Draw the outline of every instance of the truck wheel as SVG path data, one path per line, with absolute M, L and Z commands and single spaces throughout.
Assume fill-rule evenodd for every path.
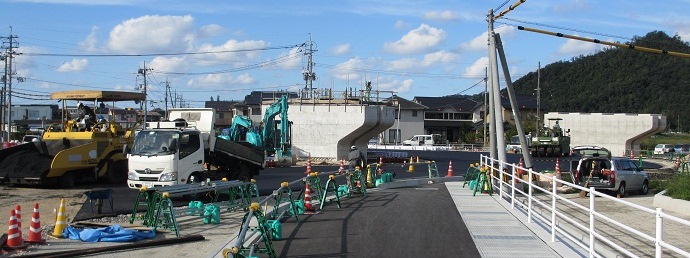
M 252 178 L 251 171 L 249 167 L 245 164 L 244 164 L 240 166 L 240 169 L 235 179 L 241 181 L 245 182 L 249 182 Z
M 69 189 L 73 188 L 75 184 L 74 177 L 73 173 L 70 171 L 68 171 L 60 177 L 58 184 L 59 187 L 65 189 Z

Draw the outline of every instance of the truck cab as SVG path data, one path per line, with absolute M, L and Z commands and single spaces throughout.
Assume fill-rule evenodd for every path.
M 408 146 L 431 146 L 437 144 L 441 144 L 443 143 L 442 136 L 439 134 L 432 134 L 428 135 L 416 135 L 409 139 L 402 142 L 403 145 Z
M 128 183 L 129 188 L 156 187 L 190 183 L 190 181 L 199 181 L 204 170 L 205 157 L 203 138 L 199 130 L 159 129 L 147 129 L 138 132 L 133 145 L 128 155 L 129 160 Z

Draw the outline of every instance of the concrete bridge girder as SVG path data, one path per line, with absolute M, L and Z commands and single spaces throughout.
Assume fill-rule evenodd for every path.
M 622 156 L 628 150 L 634 150 L 636 154 L 639 153 L 641 139 L 664 131 L 667 127 L 666 117 L 659 114 L 641 114 L 619 113 L 577 113 L 551 112 L 544 115 L 544 119 L 555 118 L 563 118 L 559 125 L 565 130 L 570 129 L 571 143 L 571 147 L 582 145 L 592 145 L 604 147 L 610 150 L 613 156 Z
M 335 105 L 313 104 L 302 105 L 298 104 L 291 104 L 287 114 L 292 122 L 292 132 L 293 154 L 304 157 L 308 156 L 333 160 L 346 159 L 350 146 L 355 145 L 365 152 L 369 140 L 392 126 L 395 120 L 393 107 L 381 105 Z

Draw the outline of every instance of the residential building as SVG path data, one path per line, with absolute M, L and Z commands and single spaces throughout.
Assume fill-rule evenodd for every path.
M 231 126 L 233 117 L 235 116 L 236 105 L 240 102 L 236 101 L 222 101 L 218 100 L 212 101 L 206 101 L 204 107 L 207 108 L 211 108 L 215 109 L 216 113 L 216 122 L 215 127 L 218 129 L 227 128 Z
M 475 114 L 475 110 L 484 104 L 465 97 L 418 97 L 413 98 L 414 102 L 428 107 L 424 112 L 424 134 L 441 134 L 448 142 L 459 143 L 464 142 L 464 134 L 474 130 L 473 125 L 477 118 Z
M 425 134 L 424 127 L 424 112 L 428 107 L 395 95 L 384 101 L 390 103 L 395 109 L 395 122 L 393 126 L 381 134 L 383 135 L 378 139 L 378 143 L 389 144 L 400 144 L 403 140 L 408 139 L 415 135 Z

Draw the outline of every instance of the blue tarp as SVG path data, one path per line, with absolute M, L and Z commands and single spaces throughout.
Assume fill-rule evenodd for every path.
M 86 242 L 132 242 L 144 239 L 155 237 L 155 230 L 141 231 L 123 228 L 118 224 L 104 228 L 92 229 L 77 229 L 68 225 L 62 232 L 64 237 L 74 240 L 80 240 Z

